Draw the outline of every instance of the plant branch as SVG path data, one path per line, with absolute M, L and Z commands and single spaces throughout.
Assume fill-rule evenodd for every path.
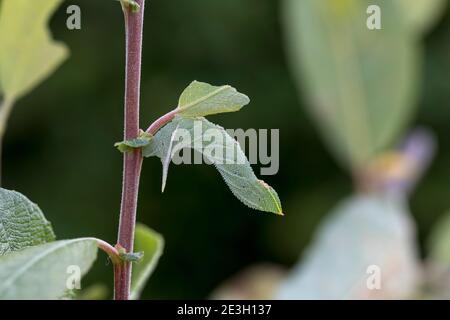
M 142 40 L 145 0 L 136 0 L 140 7 L 139 12 L 133 12 L 129 7 L 124 9 L 126 36 L 126 70 L 124 136 L 125 140 L 136 138 L 139 134 L 139 111 L 140 89 Z M 133 248 L 139 183 L 142 164 L 142 158 L 141 151 L 137 149 L 132 152 L 124 153 L 122 197 L 118 237 L 118 245 L 122 246 L 127 252 L 132 252 Z M 130 296 L 131 278 L 132 267 L 130 262 L 125 262 L 114 266 L 115 287 L 114 296 L 115 300 L 128 300 Z

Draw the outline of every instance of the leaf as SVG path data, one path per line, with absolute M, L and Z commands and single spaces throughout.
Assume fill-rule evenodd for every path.
M 420 36 L 425 32 L 428 31 L 433 24 L 437 19 L 445 13 L 445 7 L 447 4 L 447 0 L 415 0 L 412 6 L 410 0 L 396 0 L 395 2 L 399 7 L 400 12 L 403 14 L 405 21 L 412 31 L 413 32 Z
M 0 256 L 15 251 L 23 249 L 27 247 L 38 245 L 53 241 L 55 238 L 50 222 L 46 220 L 42 212 L 37 205 L 33 203 L 25 196 L 17 192 L 0 188 Z
M 115 143 L 114 145 L 121 153 L 129 152 L 135 149 L 140 148 L 147 146 L 152 138 L 152 135 L 148 133 L 141 130 L 140 134 L 139 134 L 138 138 L 133 139 Z
M 372 195 L 356 195 L 338 205 L 320 226 L 312 243 L 303 256 L 280 287 L 276 299 L 402 299 L 410 297 L 414 294 L 421 282 L 421 269 L 413 221 L 404 201 L 391 195 L 374 194 Z M 375 266 L 381 273 L 381 286 L 375 289 L 368 287 L 367 283 L 371 281 L 371 276 L 376 275 L 371 271 Z
M 163 172 L 167 172 L 167 169 L 170 163 L 167 159 L 172 159 L 175 154 L 184 148 L 191 148 L 203 154 L 209 163 L 213 163 L 234 195 L 246 205 L 251 208 L 262 211 L 275 213 L 282 215 L 282 210 L 280 201 L 278 196 L 274 189 L 264 182 L 256 177 L 247 159 L 238 142 L 229 135 L 223 128 L 212 123 L 204 118 L 190 119 L 186 119 L 177 115 L 174 120 L 161 129 L 154 137 L 149 145 L 143 148 L 143 157 L 158 156 L 163 162 Z M 164 187 L 167 174 L 163 174 L 163 185 Z
M 441 218 L 433 229 L 430 238 L 428 242 L 429 256 L 434 263 L 442 265 L 450 269 L 450 213 L 447 213 Z
M 211 293 L 208 299 L 215 300 L 268 300 L 273 299 L 274 295 L 280 284 L 286 278 L 286 270 L 279 265 L 266 263 L 262 263 L 246 267 L 237 274 L 228 279 L 218 287 Z
M 148 279 L 154 270 L 163 251 L 164 244 L 164 240 L 162 236 L 146 226 L 138 223 L 136 227 L 135 241 L 134 246 L 135 250 L 145 252 L 142 260 L 134 265 L 133 266 L 131 289 L 131 299 L 138 299 Z
M 76 297 L 77 300 L 107 300 L 109 295 L 110 295 L 109 288 L 105 284 L 99 283 L 98 284 L 94 284 L 82 290 Z
M 288 53 L 300 91 L 307 95 L 311 115 L 318 125 L 325 140 L 338 159 L 347 167 L 359 169 L 369 161 L 395 144 L 412 115 L 417 99 L 418 76 L 420 72 L 422 57 L 422 49 L 415 35 L 402 22 L 403 15 L 393 0 L 376 0 L 382 11 L 382 30 L 369 30 L 366 26 L 366 8 L 374 2 L 370 0 L 347 0 L 343 1 L 325 0 L 285 0 L 283 9 Z
M 196 81 L 193 81 L 183 92 L 180 97 L 178 107 L 178 114 L 187 117 L 197 117 L 210 115 L 220 113 L 240 111 L 239 110 L 250 102 L 249 98 L 245 95 L 240 93 L 234 88 L 228 85 L 219 87 Z
M 80 276 L 85 275 L 95 261 L 97 254 L 97 239 L 87 238 L 78 239 L 57 241 L 28 248 L 0 257 L 0 299 L 17 299 L 21 300 L 36 299 L 58 299 L 64 296 L 67 289 L 67 282 L 73 271 L 69 267 L 74 266 L 79 268 Z
M 144 254 L 143 252 L 133 252 L 129 253 L 125 252 L 119 252 L 119 256 L 122 261 L 131 262 L 138 262 L 143 258 Z
M 63 0 L 41 0 L 37 1 L 23 0 L 5 0 L 0 3 L 0 87 L 6 100 L 16 100 L 30 91 L 53 72 L 67 57 L 68 51 L 65 45 L 52 41 L 47 25 L 49 18 Z

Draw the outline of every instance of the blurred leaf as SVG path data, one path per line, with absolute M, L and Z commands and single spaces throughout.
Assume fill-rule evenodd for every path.
M 134 265 L 133 268 L 131 290 L 131 299 L 138 299 L 150 276 L 153 272 L 163 251 L 164 244 L 164 240 L 162 236 L 146 226 L 142 224 L 137 224 L 135 238 L 135 242 L 134 246 L 135 250 L 140 251 L 144 253 L 143 259 Z
M 375 2 L 368 0 L 347 0 L 343 1 L 325 0 L 285 0 L 284 10 L 285 26 L 288 43 L 288 51 L 298 84 L 305 88 L 305 92 L 310 99 L 310 110 L 332 150 L 347 166 L 358 169 L 380 152 L 388 148 L 395 142 L 410 117 L 417 98 L 417 82 L 421 59 L 421 51 L 416 39 L 402 21 L 402 13 L 392 0 L 380 0 L 375 3 L 381 7 L 382 15 L 382 30 L 370 30 L 366 27 L 367 7 Z
M 15 100 L 30 91 L 56 69 L 67 56 L 68 52 L 66 46 L 60 43 L 55 43 L 51 38 L 47 25 L 49 18 L 63 0 L 41 0 L 37 1 L 23 0 L 4 0 L 1 2 L 0 17 L 0 85 L 6 100 Z
M 405 21 L 411 28 L 413 32 L 415 32 L 419 35 L 427 31 L 433 24 L 437 19 L 440 16 L 444 13 L 447 2 L 446 0 L 414 0 L 413 5 L 411 0 L 397 0 L 395 1 L 400 7 L 400 12 L 403 13 Z
M 0 102 L 0 140 L 4 134 L 7 120 L 16 100 L 30 91 L 54 71 L 68 55 L 68 49 L 62 44 L 53 42 L 46 25 L 50 16 L 63 0 L 42 0 L 38 1 L 20 0 L 2 0 L 0 4 L 0 96 L 4 100 Z
M 94 284 L 84 289 L 80 292 L 76 298 L 78 300 L 105 300 L 108 298 L 109 294 L 109 289 L 106 285 L 102 284 Z
M 228 85 L 219 87 L 196 81 L 193 81 L 184 91 L 180 97 L 178 106 L 179 114 L 186 117 L 194 117 L 205 116 L 220 113 L 240 111 L 239 110 L 250 102 L 247 96 L 236 91 L 236 89 Z
M 67 289 L 67 282 L 71 274 L 67 272 L 69 266 L 76 266 L 80 268 L 81 276 L 87 273 L 95 260 L 97 255 L 97 243 L 95 239 L 85 238 L 78 239 L 58 241 L 28 248 L 0 257 L 0 299 L 17 299 L 21 300 L 32 299 L 58 299 L 64 296 Z
M 415 244 L 415 232 L 412 221 L 403 201 L 394 197 L 385 195 L 357 195 L 345 201 L 337 207 L 335 211 L 331 212 L 329 218 L 321 225 L 313 242 L 300 263 L 295 266 L 290 276 L 285 280 L 278 293 L 277 298 L 286 299 L 365 299 L 370 298 L 399 299 L 406 298 L 414 294 L 419 282 L 419 273 L 418 253 Z M 371 266 L 379 267 L 381 277 L 380 289 L 368 289 L 367 282 L 371 274 L 367 272 Z
M 216 289 L 214 291 L 210 297 L 214 300 L 263 300 L 272 299 L 279 285 L 286 275 L 286 271 L 281 267 L 277 265 L 267 264 L 259 264 L 248 267 L 238 274 L 227 280 Z
M 144 157 L 157 156 L 163 161 L 163 188 L 164 188 L 169 164 L 174 155 L 184 148 L 191 148 L 203 154 L 209 163 L 213 163 L 234 195 L 243 203 L 249 207 L 257 210 L 274 213 L 282 215 L 281 203 L 275 190 L 263 181 L 257 179 L 247 159 L 238 142 L 231 137 L 223 128 L 210 122 L 204 118 L 191 119 L 187 119 L 177 116 L 174 120 L 161 129 L 154 137 L 149 145 L 143 148 L 143 153 Z M 180 141 L 174 145 L 173 142 L 180 139 Z M 176 136 L 180 133 L 179 137 Z
M 23 249 L 27 247 L 38 245 L 53 241 L 55 237 L 50 223 L 45 217 L 37 205 L 33 203 L 25 196 L 17 192 L 0 188 L 0 256 L 7 254 L 7 253 Z
M 425 276 L 424 285 L 424 293 L 428 299 L 443 299 L 447 300 L 450 299 L 450 212 L 449 212 L 441 216 L 431 231 L 426 244 L 427 253 L 424 276 Z
M 429 258 L 435 263 L 443 265 L 450 269 L 450 213 L 443 216 L 432 231 L 428 244 L 429 254 Z

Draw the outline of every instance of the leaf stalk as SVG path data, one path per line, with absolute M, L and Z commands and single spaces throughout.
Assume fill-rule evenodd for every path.
M 122 259 L 120 258 L 120 254 L 118 250 L 114 247 L 108 243 L 100 239 L 94 238 L 97 243 L 98 248 L 99 248 L 106 253 L 111 260 L 114 265 L 120 264 L 122 263 Z

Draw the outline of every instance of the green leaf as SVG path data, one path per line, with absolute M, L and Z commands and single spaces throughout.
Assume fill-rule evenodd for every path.
M 87 238 L 78 239 L 58 241 L 28 248 L 0 257 L 0 299 L 17 299 L 21 300 L 32 299 L 58 299 L 64 296 L 67 291 L 67 283 L 73 271 L 71 268 L 75 267 L 79 268 L 81 277 L 89 270 L 96 258 L 97 254 L 97 239 Z
M 174 120 L 161 129 L 154 137 L 149 145 L 143 148 L 143 153 L 144 157 L 157 156 L 163 161 L 163 191 L 166 181 L 168 168 L 172 158 L 179 151 L 184 148 L 191 148 L 203 154 L 204 158 L 210 163 L 213 163 L 234 195 L 246 205 L 251 208 L 262 211 L 274 213 L 282 215 L 282 210 L 279 198 L 275 190 L 263 181 L 258 179 L 255 175 L 247 159 L 238 142 L 234 139 L 221 127 L 214 124 L 203 118 L 191 119 L 187 119 L 177 115 Z M 181 135 L 177 137 L 178 133 L 184 133 L 188 134 L 187 140 Z
M 119 250 L 119 256 L 123 261 L 130 262 L 138 262 L 143 258 L 144 254 L 143 252 L 129 252 L 131 253 L 124 252 L 120 252 Z
M 42 212 L 37 205 L 33 203 L 25 196 L 17 192 L 0 188 L 0 256 L 15 251 L 23 249 L 27 247 L 38 245 L 53 241 L 55 238 L 50 222 L 46 220 Z
M 67 57 L 68 51 L 65 45 L 52 41 L 47 25 L 49 18 L 63 0 L 41 0 L 37 1 L 23 0 L 1 1 L 0 14 L 0 87 L 6 100 L 15 100 L 27 93 L 52 73 Z
M 450 213 L 447 213 L 440 219 L 432 231 L 430 238 L 428 242 L 429 256 L 434 263 L 442 265 L 450 269 Z
M 196 81 L 193 81 L 184 91 L 180 97 L 178 107 L 178 114 L 187 117 L 197 117 L 210 115 L 220 113 L 239 111 L 243 106 L 247 105 L 250 101 L 246 95 L 240 93 L 234 88 L 230 86 L 221 86 L 219 87 Z
M 110 295 L 109 288 L 105 284 L 99 283 L 98 284 L 94 284 L 84 289 L 80 292 L 78 294 L 76 297 L 77 300 L 107 300 L 109 295 Z
M 114 145 L 121 153 L 129 152 L 135 149 L 140 148 L 147 146 L 152 138 L 152 135 L 148 133 L 141 130 L 139 137 L 134 139 L 124 141 L 115 143 Z
M 400 13 L 402 13 L 405 21 L 408 26 L 415 33 L 420 36 L 425 32 L 429 30 L 431 26 L 435 23 L 437 19 L 445 13 L 445 8 L 447 4 L 447 0 L 415 0 L 413 5 L 411 5 L 411 0 L 396 0 L 395 2 L 399 7 Z
M 131 290 L 131 299 L 138 299 L 148 279 L 154 270 L 163 251 L 164 244 L 164 240 L 162 236 L 146 226 L 142 224 L 137 224 L 136 229 L 134 246 L 135 250 L 144 252 L 143 258 L 140 262 L 135 264 L 133 268 Z
M 422 49 L 415 35 L 402 23 L 403 14 L 393 0 L 344 0 L 340 1 L 328 0 L 285 0 L 283 9 L 289 58 L 301 92 L 307 95 L 311 115 L 318 125 L 325 140 L 337 157 L 345 166 L 359 169 L 376 156 L 390 148 L 395 144 L 412 115 L 417 99 L 418 76 L 421 69 Z M 367 15 L 366 10 L 370 4 L 378 4 L 382 12 L 382 30 L 369 30 L 366 26 Z

